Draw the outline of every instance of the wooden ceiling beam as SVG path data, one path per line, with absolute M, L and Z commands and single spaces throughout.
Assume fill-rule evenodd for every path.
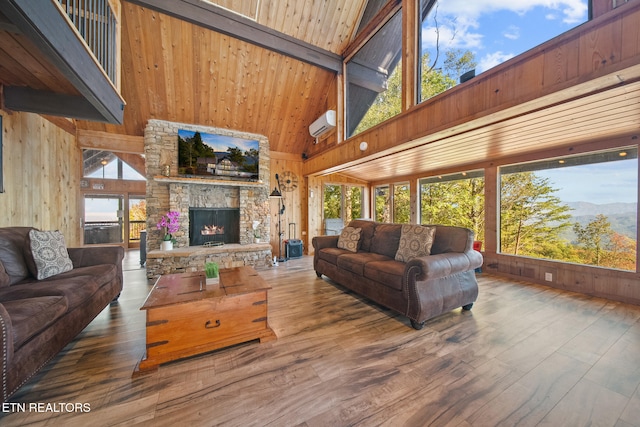
M 85 130 L 78 130 L 78 146 L 83 149 L 103 150 L 118 153 L 123 153 L 144 154 L 144 136 L 134 136 L 105 132 Z
M 89 100 L 84 97 L 56 93 L 19 86 L 5 86 L 3 90 L 4 96 L 4 105 L 8 108 L 15 111 L 31 112 L 40 114 L 56 116 L 93 121 L 106 121 L 104 116 Z
M 126 0 L 131 3 L 139 5 L 197 25 L 279 53 L 339 74 L 342 72 L 342 57 L 329 51 L 322 49 L 259 24 L 249 19 L 220 7 L 200 0 Z

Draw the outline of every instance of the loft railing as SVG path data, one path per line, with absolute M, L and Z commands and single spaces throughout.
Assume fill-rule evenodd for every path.
M 118 44 L 119 38 L 118 17 L 112 6 L 113 0 L 55 0 L 77 30 L 112 83 L 118 88 L 118 61 L 119 53 Z

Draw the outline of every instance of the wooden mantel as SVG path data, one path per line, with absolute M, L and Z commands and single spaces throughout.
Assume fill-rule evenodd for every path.
M 261 181 L 244 181 L 228 180 L 192 177 L 182 177 L 170 176 L 168 177 L 160 175 L 162 176 L 154 176 L 154 180 L 158 182 L 167 183 L 192 184 L 199 185 L 212 185 L 236 187 L 266 187 L 265 183 Z

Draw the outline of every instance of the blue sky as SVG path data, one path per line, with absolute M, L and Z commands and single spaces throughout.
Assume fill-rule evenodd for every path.
M 637 175 L 638 159 L 630 159 L 619 161 L 588 165 L 577 166 L 541 171 L 536 171 L 536 175 L 549 178 L 553 188 L 559 189 L 555 195 L 565 202 L 575 202 L 580 201 L 598 204 L 617 203 L 637 203 Z
M 441 51 L 453 48 L 473 51 L 478 64 L 476 75 L 536 46 L 586 21 L 588 11 L 587 0 L 443 0 L 438 5 L 437 14 Z M 433 12 L 425 22 L 422 29 L 423 46 L 435 46 L 436 35 Z

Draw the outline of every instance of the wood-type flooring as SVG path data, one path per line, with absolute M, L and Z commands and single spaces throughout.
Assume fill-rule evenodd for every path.
M 350 426 L 640 426 L 640 307 L 478 273 L 481 295 L 471 311 L 454 310 L 426 323 L 420 332 L 410 328 L 408 320 L 359 297 L 315 274 L 310 256 L 292 260 L 259 272 L 272 286 L 269 296 L 269 322 L 279 339 L 266 343 L 250 342 L 161 366 L 157 372 L 134 378 L 130 377 L 145 348 L 145 313 L 139 309 L 150 289 L 135 252 L 127 253 L 124 290 L 118 303 L 109 307 L 1 409 L 1 426 Z

